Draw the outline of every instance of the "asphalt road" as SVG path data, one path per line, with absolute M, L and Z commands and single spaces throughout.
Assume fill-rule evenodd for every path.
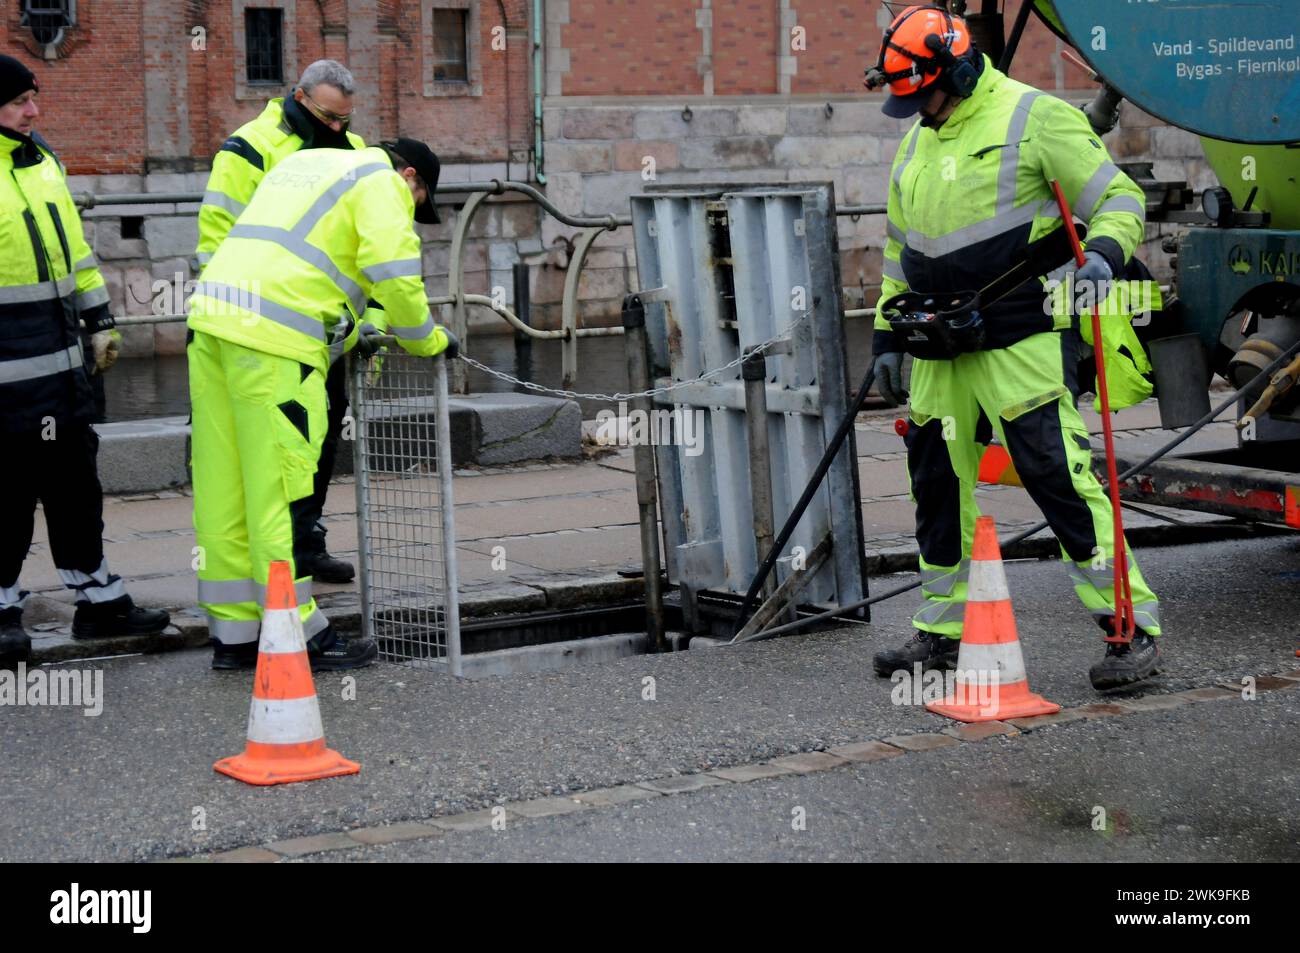
M 104 672 L 105 708 L 97 718 L 70 707 L 0 708 L 0 860 L 151 859 L 224 850 L 302 835 L 464 812 L 511 801 L 709 770 L 888 735 L 939 730 L 948 723 L 916 707 L 892 705 L 888 684 L 871 675 L 870 653 L 907 636 L 915 593 L 880 605 L 871 625 L 734 648 L 628 659 L 554 674 L 462 681 L 381 665 L 356 674 L 356 700 L 343 701 L 341 675 L 316 678 L 329 743 L 364 765 L 360 776 L 266 789 L 247 787 L 212 772 L 212 762 L 243 749 L 251 676 L 210 672 L 206 651 L 89 663 Z M 536 821 L 506 832 L 457 832 L 431 842 L 355 852 L 378 859 L 416 855 L 508 858 L 650 856 L 663 859 L 885 857 L 1204 859 L 1296 859 L 1300 805 L 1297 689 L 1224 702 L 1042 729 L 1029 734 L 797 778 L 783 778 Z M 1142 691 L 1157 694 L 1298 667 L 1300 537 L 1272 538 L 1137 552 L 1145 573 L 1164 601 L 1166 673 Z M 1033 689 L 1068 707 L 1098 700 L 1085 675 L 1103 647 L 1058 562 L 1009 564 L 1008 576 Z M 1097 837 L 1086 822 L 1093 805 L 1120 811 L 1113 837 Z M 790 829 L 790 810 L 807 807 L 808 830 Z M 642 700 L 645 677 L 654 677 L 655 701 Z M 873 587 L 891 586 L 903 576 L 872 580 Z
M 582 861 L 594 858 L 612 862 L 755 861 L 829 861 L 1280 862 L 1300 860 L 1300 761 L 1295 757 L 1300 728 L 1300 691 L 1262 694 L 1253 702 L 1231 702 L 1041 728 L 1026 734 L 801 775 L 722 786 L 552 817 L 504 821 L 504 828 L 445 833 L 434 838 L 311 855 L 315 861 Z M 1289 758 L 1281 744 L 1290 738 Z

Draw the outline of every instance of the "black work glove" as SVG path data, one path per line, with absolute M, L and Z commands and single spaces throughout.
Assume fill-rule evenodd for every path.
M 903 385 L 902 367 L 904 353 L 899 351 L 883 353 L 875 356 L 873 366 L 875 383 L 877 391 L 889 407 L 898 407 L 905 403 L 910 395 Z
M 1110 266 L 1106 258 L 1096 251 L 1087 251 L 1085 255 L 1085 263 L 1073 273 L 1073 290 L 1076 314 L 1091 316 L 1095 305 L 1099 305 L 1109 292 L 1109 283 L 1113 276 Z
M 359 329 L 356 343 L 354 349 L 361 357 L 369 359 L 385 347 L 384 333 L 370 324 L 362 324 Z
M 448 329 L 444 327 L 443 331 L 446 336 L 448 343 L 443 353 L 448 361 L 455 358 L 459 355 L 459 348 L 460 346 L 458 338 Z

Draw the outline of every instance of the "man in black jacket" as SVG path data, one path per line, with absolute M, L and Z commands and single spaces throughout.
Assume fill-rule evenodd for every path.
M 30 639 L 21 625 L 26 592 L 19 587 L 19 573 L 31 545 L 37 501 L 43 504 L 52 558 L 64 585 L 75 592 L 74 638 L 98 638 L 157 633 L 169 624 L 168 613 L 135 607 L 120 578 L 110 573 L 103 551 L 102 493 L 96 466 L 98 438 L 91 425 L 95 414 L 92 375 L 107 368 L 116 358 L 119 336 L 108 308 L 108 296 L 57 158 L 35 133 L 37 83 L 34 74 L 16 58 L 0 55 L 0 433 L 6 450 L 0 478 L 0 664 L 24 661 L 30 653 Z M 90 335 L 90 348 L 83 347 L 82 332 Z

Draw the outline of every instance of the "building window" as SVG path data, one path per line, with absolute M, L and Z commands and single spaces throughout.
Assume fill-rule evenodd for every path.
M 283 13 L 282 9 L 251 7 L 244 10 L 245 21 L 246 75 L 248 84 L 264 83 L 284 85 L 283 58 Z
M 75 25 L 75 0 L 22 0 L 20 23 L 29 29 L 37 42 L 43 45 L 57 45 L 62 41 L 65 28 Z
M 468 82 L 468 60 L 467 43 L 468 11 L 461 9 L 434 9 L 433 14 L 433 47 L 432 54 L 433 80 L 440 82 Z
M 422 0 L 422 64 L 424 95 L 428 97 L 443 96 L 481 96 L 483 87 L 480 51 L 480 35 L 483 28 L 480 19 L 480 3 L 475 0 Z

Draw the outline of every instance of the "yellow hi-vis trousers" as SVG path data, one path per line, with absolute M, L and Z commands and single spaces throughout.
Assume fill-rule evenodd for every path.
M 196 331 L 187 347 L 192 418 L 192 468 L 199 603 L 208 614 L 210 634 L 223 645 L 257 642 L 270 562 L 295 558 L 290 503 L 310 496 L 326 425 L 325 377 L 320 371 L 291 359 L 257 351 Z M 327 621 L 312 599 L 310 577 L 299 578 L 295 570 L 295 589 L 307 639 L 326 628 Z
M 915 360 L 911 378 L 910 427 L 905 439 L 916 520 L 924 603 L 912 619 L 917 629 L 959 639 L 962 632 L 975 522 L 979 512 L 974 492 L 981 455 L 995 434 L 1005 446 L 1030 497 L 1038 505 L 1061 544 L 1062 554 L 1079 599 L 1099 622 L 1115 614 L 1113 517 L 1110 501 L 1093 472 L 1090 436 L 1077 408 L 1077 334 L 1071 331 L 1038 333 L 1007 347 L 964 354 L 950 360 Z M 1161 635 L 1159 603 L 1124 541 L 1136 625 L 1152 637 Z

